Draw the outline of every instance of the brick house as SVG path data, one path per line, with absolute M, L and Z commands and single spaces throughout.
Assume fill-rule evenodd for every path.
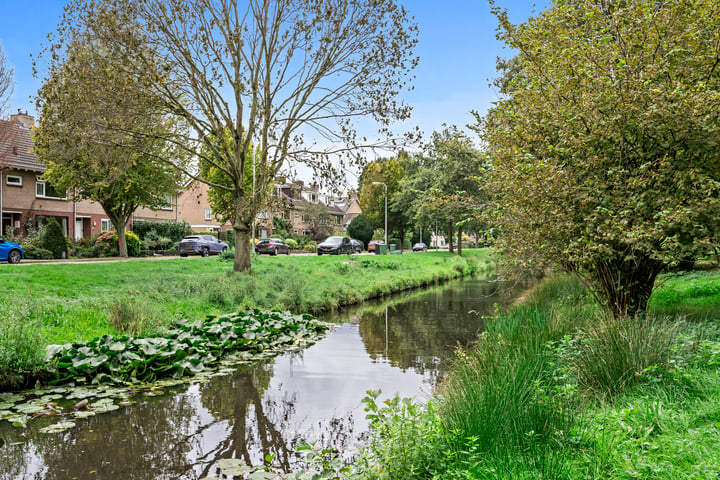
M 9 121 L 0 120 L 0 217 L 2 221 L 0 225 L 0 235 L 7 234 L 8 228 L 25 235 L 29 226 L 40 227 L 49 216 L 56 218 L 65 235 L 77 240 L 112 228 L 111 222 L 98 203 L 87 200 L 73 200 L 72 191 L 60 192 L 41 178 L 47 167 L 34 155 L 31 131 L 35 121 L 33 117 L 19 111 L 11 116 Z M 166 208 L 152 209 L 140 208 L 136 212 L 132 220 L 178 220 L 177 198 L 169 198 L 173 206 Z
M 0 235 L 6 234 L 9 228 L 24 235 L 30 226 L 39 227 L 50 217 L 56 218 L 65 235 L 77 240 L 111 229 L 112 224 L 100 205 L 90 200 L 73 200 L 72 191 L 60 192 L 41 178 L 47 167 L 34 155 L 31 129 L 35 123 L 33 117 L 19 111 L 7 121 L 0 120 L 0 219 Z M 274 188 L 272 206 L 265 211 L 259 213 L 255 223 L 255 238 L 266 238 L 273 234 L 273 217 L 278 216 L 290 221 L 293 234 L 308 234 L 310 228 L 303 212 L 310 206 L 319 204 L 325 207 L 329 215 L 328 231 L 341 231 L 346 229 L 350 219 L 360 213 L 357 198 L 336 203 L 331 196 L 321 193 L 316 185 L 307 186 L 301 181 L 280 184 Z M 136 221 L 186 221 L 194 231 L 224 231 L 232 228 L 229 223 L 222 224 L 216 220 L 209 202 L 207 185 L 198 181 L 190 181 L 182 191 L 167 200 L 172 206 L 157 209 L 139 208 L 132 217 L 129 227 Z

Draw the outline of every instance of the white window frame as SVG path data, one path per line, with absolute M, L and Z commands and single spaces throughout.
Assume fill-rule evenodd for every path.
M 101 232 L 111 231 L 113 229 L 113 225 L 111 220 L 109 219 L 101 219 Z
M 212 208 L 205 208 L 204 211 L 204 219 L 207 220 L 212 220 Z
M 36 197 L 41 198 L 53 199 L 62 200 L 66 200 L 67 196 L 62 197 L 58 197 L 50 196 L 46 195 L 46 188 L 47 182 L 43 180 L 39 177 L 36 177 Z M 42 188 L 42 193 L 39 192 L 41 186 Z
M 22 187 L 23 183 L 22 180 L 22 176 L 10 175 L 8 174 L 6 177 L 6 183 L 9 187 L 10 186 Z M 11 179 L 18 180 L 16 181 L 11 181 Z

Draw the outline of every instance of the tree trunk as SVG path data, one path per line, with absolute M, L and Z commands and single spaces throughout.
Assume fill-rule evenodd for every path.
M 118 237 L 118 251 L 119 249 L 118 257 L 128 258 L 128 253 L 125 233 L 126 229 L 126 223 L 127 219 L 117 214 L 106 211 L 106 213 L 113 224 Z
M 449 253 L 454 253 L 453 242 L 452 234 L 453 234 L 452 222 L 448 221 L 447 224 L 448 233 L 448 237 Z
M 458 256 L 462 257 L 462 225 L 459 225 L 458 228 L 458 245 L 457 243 Z
M 591 273 L 593 281 L 598 287 L 599 300 L 605 304 L 614 317 L 633 316 L 645 312 L 657 277 L 664 267 L 662 262 L 647 258 L 627 258 L 621 254 L 617 260 L 598 262 L 595 266 L 595 271 Z
M 240 220 L 236 220 L 233 225 L 235 244 L 235 254 L 234 258 L 233 271 L 238 272 L 245 272 L 249 273 L 251 270 L 251 250 L 252 246 L 249 234 L 250 229 L 248 224 Z

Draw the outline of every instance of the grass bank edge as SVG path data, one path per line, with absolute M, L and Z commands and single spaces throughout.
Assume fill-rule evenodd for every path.
M 24 265 L 20 268 L 0 268 L 0 315 L 4 320 L 0 325 L 0 390 L 17 381 L 18 375 L 29 379 L 42 365 L 46 345 L 87 341 L 107 335 L 160 336 L 176 319 L 201 320 L 208 316 L 258 309 L 317 314 L 374 298 L 463 276 L 491 272 L 495 269 L 489 250 L 465 250 L 462 258 L 444 252 L 433 252 L 386 256 L 326 256 L 254 257 L 252 274 L 233 274 L 229 263 L 213 259 L 177 259 L 158 262 L 123 262 L 99 264 L 46 264 Z

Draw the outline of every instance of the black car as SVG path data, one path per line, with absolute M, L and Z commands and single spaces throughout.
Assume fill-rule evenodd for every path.
M 349 238 L 338 236 L 331 236 L 317 246 L 317 255 L 330 254 L 338 255 L 343 254 L 351 254 L 353 248 Z
M 276 238 L 271 238 L 260 240 L 255 246 L 255 252 L 259 254 L 263 254 L 264 253 L 272 255 L 277 255 L 281 253 L 288 255 L 290 254 L 290 248 L 283 240 Z
M 354 253 L 361 253 L 364 249 L 364 245 L 362 241 L 354 239 L 351 239 L 352 251 Z
M 196 254 L 205 257 L 209 256 L 211 254 L 217 254 L 228 249 L 228 244 L 218 240 L 214 235 L 191 235 L 183 238 L 180 242 L 178 248 L 181 257 L 185 257 L 192 254 Z
M 427 245 L 424 243 L 420 242 L 413 245 L 412 250 L 415 251 L 427 251 Z

